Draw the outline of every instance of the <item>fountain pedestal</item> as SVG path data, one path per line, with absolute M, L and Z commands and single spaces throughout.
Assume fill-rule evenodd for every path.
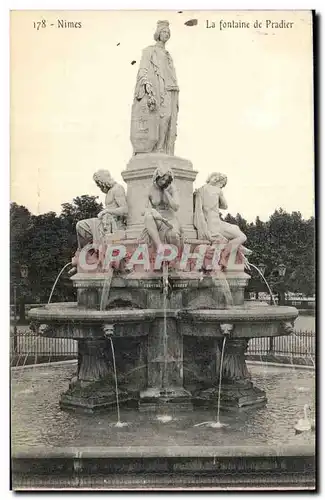
M 226 410 L 238 409 L 255 406 L 263 406 L 267 401 L 265 392 L 253 385 L 245 360 L 245 355 L 248 345 L 248 339 L 244 338 L 227 338 L 225 343 L 224 354 L 221 370 L 222 376 L 220 396 L 220 408 Z M 214 386 L 202 391 L 196 396 L 195 400 L 198 405 L 203 406 L 217 407 L 219 387 L 217 383 Z M 218 341 L 219 352 L 221 353 L 223 340 Z M 220 373 L 221 354 L 218 357 L 219 365 L 218 370 Z
M 138 154 L 132 157 L 127 166 L 126 170 L 122 172 L 123 179 L 127 184 L 127 198 L 129 210 L 126 236 L 129 240 L 139 238 L 144 227 L 144 219 L 143 215 L 145 208 L 149 189 L 152 185 L 152 177 L 154 172 L 159 165 L 166 165 L 172 169 L 175 177 L 175 183 L 179 192 L 181 202 L 178 214 L 179 220 L 182 226 L 185 237 L 189 239 L 195 239 L 197 235 L 196 231 L 193 225 L 193 183 L 196 177 L 197 172 L 193 170 L 193 166 L 190 161 L 176 156 L 159 153 L 148 153 L 144 154 Z
M 243 338 L 231 338 L 226 340 L 222 372 L 222 379 L 220 407 L 224 409 L 240 408 L 264 405 L 267 401 L 265 392 L 257 387 L 254 387 L 251 381 L 251 377 L 246 364 L 245 355 L 248 345 L 249 339 Z
M 177 409 L 192 409 L 192 405 L 191 401 L 192 397 L 190 392 L 184 389 L 183 384 L 183 340 L 181 335 L 177 328 L 177 323 L 175 319 L 170 318 L 166 319 L 166 324 L 164 318 L 157 318 L 153 323 L 148 339 L 148 388 L 140 393 L 139 409 L 142 411 L 159 410 L 168 406 Z M 164 332 L 165 326 L 166 326 L 166 332 Z
M 70 382 L 68 391 L 61 394 L 60 403 L 61 408 L 78 412 L 91 413 L 116 407 L 116 397 L 114 368 L 113 368 L 111 348 L 107 339 L 83 339 L 78 341 L 78 366 L 77 375 Z M 118 395 L 120 404 L 132 406 L 132 402 L 137 401 L 139 396 L 139 391 L 135 391 L 130 388 L 119 388 Z
M 292 324 L 298 313 L 295 308 L 262 304 L 243 303 L 226 308 L 218 287 L 211 288 L 211 278 L 191 279 L 184 273 L 183 277 L 170 275 L 171 289 L 165 312 L 162 299 L 162 282 L 159 273 L 151 279 L 138 276 L 118 277 L 112 280 L 110 297 L 106 310 L 99 310 L 97 298 L 94 307 L 89 307 L 89 300 L 100 296 L 104 280 L 103 276 L 86 276 L 77 278 L 79 304 L 55 304 L 31 310 L 29 314 L 39 325 L 38 330 L 41 335 L 56 338 L 69 338 L 79 341 L 79 370 L 67 392 L 61 395 L 61 408 L 90 412 L 115 407 L 116 399 L 110 343 L 105 337 L 105 329 L 111 326 L 116 358 L 117 377 L 121 405 L 139 406 L 140 410 L 157 410 L 177 408 L 190 409 L 192 405 L 217 406 L 222 343 L 226 337 L 222 371 L 222 381 L 220 407 L 229 410 L 259 406 L 267 403 L 264 391 L 253 386 L 245 362 L 245 352 L 250 338 L 289 335 L 293 330 Z M 165 326 L 165 313 L 167 337 L 164 336 Z M 243 295 L 237 294 L 238 303 Z

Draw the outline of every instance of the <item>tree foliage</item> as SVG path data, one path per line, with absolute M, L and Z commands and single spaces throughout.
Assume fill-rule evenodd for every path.
M 247 236 L 246 246 L 254 252 L 248 259 L 257 266 L 262 263 L 266 266 L 265 278 L 270 279 L 276 289 L 279 281 L 277 271 L 279 263 L 283 263 L 286 267 L 286 273 L 283 281 L 286 291 L 303 293 L 309 295 L 315 293 L 315 222 L 314 217 L 304 220 L 300 212 L 288 213 L 281 208 L 274 212 L 266 222 L 261 221 L 259 217 L 256 217 L 255 223 L 249 223 L 238 214 L 235 218 L 229 214 L 225 217 L 226 221 L 237 224 Z M 253 271 L 249 289 L 260 291 L 266 288 Z
M 97 201 L 97 197 L 84 195 L 73 199 L 72 203 L 64 203 L 59 217 L 54 211 L 36 216 L 31 214 L 25 207 L 12 203 L 10 207 L 11 235 L 11 283 L 19 286 L 18 295 L 27 295 L 26 300 L 34 301 L 38 300 L 42 302 L 47 301 L 54 282 L 62 267 L 70 261 L 77 247 L 77 241 L 75 227 L 78 221 L 87 218 L 96 217 L 103 205 Z M 59 281 L 55 291 L 54 300 L 65 300 L 74 298 L 70 280 L 64 275 Z M 22 278 L 20 273 L 21 265 L 28 265 L 28 286 Z
M 103 208 L 103 204 L 97 201 L 98 196 L 83 195 L 73 199 L 72 203 L 62 203 L 61 219 L 68 221 L 75 226 L 78 221 L 89 218 L 96 217 Z

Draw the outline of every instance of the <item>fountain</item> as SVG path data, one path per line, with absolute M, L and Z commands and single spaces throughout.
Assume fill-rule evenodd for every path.
M 223 190 L 227 182 L 226 175 L 214 172 L 197 192 L 193 204 L 193 183 L 197 174 L 189 160 L 174 155 L 179 90 L 171 57 L 164 49 L 170 35 L 168 21 L 158 22 L 155 38 L 158 43 L 144 50 L 138 74 L 132 111 L 131 132 L 133 155 L 122 175 L 127 185 L 127 195 L 122 186 L 115 182 L 107 171 L 96 172 L 93 180 L 106 195 L 105 208 L 96 218 L 77 223 L 79 248 L 74 260 L 77 272 L 71 278 L 77 291 L 77 303 L 55 303 L 30 310 L 29 315 L 41 335 L 55 338 L 72 339 L 78 341 L 78 370 L 67 391 L 60 396 L 61 409 L 90 413 L 117 408 L 120 425 L 120 407 L 135 408 L 142 412 L 154 412 L 167 422 L 175 410 L 190 412 L 196 407 L 217 409 L 217 424 L 221 411 L 264 406 L 268 397 L 263 390 L 253 385 L 245 361 L 245 353 L 250 338 L 289 335 L 293 330 L 293 323 L 298 314 L 296 308 L 262 304 L 253 304 L 244 302 L 244 292 L 250 276 L 247 272 L 249 250 L 243 246 L 247 237 L 236 226 L 226 223 L 220 218 L 219 209 L 227 208 Z
M 251 252 L 246 246 L 246 237 L 238 227 L 221 220 L 220 211 L 228 208 L 224 193 L 228 178 L 219 172 L 210 173 L 205 184 L 193 193 L 193 184 L 197 173 L 189 160 L 174 155 L 178 107 L 178 86 L 172 59 L 164 46 L 170 35 L 168 21 L 159 21 L 155 35 L 156 45 L 144 49 L 138 73 L 132 109 L 131 134 L 133 154 L 122 175 L 128 192 L 105 170 L 95 171 L 93 179 L 105 196 L 105 207 L 97 217 L 80 221 L 76 225 L 78 249 L 71 262 L 62 268 L 55 281 L 47 305 L 30 310 L 29 315 L 39 336 L 75 340 L 78 344 L 78 361 L 12 368 L 12 472 L 14 489 L 49 488 L 111 489 L 228 488 L 299 486 L 305 489 L 313 487 L 315 466 L 314 433 L 314 375 L 311 367 L 297 368 L 256 364 L 246 365 L 245 353 L 250 339 L 292 334 L 294 321 L 298 314 L 296 308 L 244 301 L 244 293 L 249 279 Z M 76 303 L 51 303 L 56 284 L 69 264 L 69 274 L 77 293 Z M 303 407 L 306 421 L 299 422 Z

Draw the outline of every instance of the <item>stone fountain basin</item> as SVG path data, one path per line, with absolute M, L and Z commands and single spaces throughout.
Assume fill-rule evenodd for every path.
M 162 309 L 140 309 L 124 308 L 107 310 L 103 311 L 85 308 L 75 303 L 65 303 L 52 304 L 30 310 L 29 315 L 30 319 L 39 325 L 44 325 L 43 331 L 39 333 L 47 337 L 79 339 L 84 338 L 103 338 L 103 325 L 114 325 L 114 336 L 123 337 L 135 337 L 148 335 L 150 331 L 150 324 L 156 320 L 161 320 L 165 314 L 169 321 L 176 321 L 180 334 L 189 336 L 222 338 L 224 334 L 224 326 L 230 325 L 232 337 L 246 338 L 261 337 L 269 337 L 290 334 L 294 320 L 298 317 L 298 312 L 296 308 L 283 306 L 271 306 L 261 303 L 257 304 L 245 303 L 241 306 L 236 306 L 229 309 L 198 309 L 192 310 Z
M 268 487 L 279 488 L 294 485 L 298 488 L 312 488 L 315 480 L 315 435 L 311 432 L 295 435 L 293 425 L 300 417 L 305 403 L 313 405 L 314 381 L 313 370 L 250 364 L 249 368 L 254 384 L 261 385 L 268 392 L 268 405 L 256 411 L 232 414 L 222 412 L 221 420 L 229 425 L 221 429 L 215 429 L 194 425 L 215 418 L 215 412 L 200 409 L 176 415 L 169 423 L 161 423 L 152 415 L 132 410 L 122 410 L 121 421 L 130 423 L 128 427 L 115 428 L 116 412 L 102 413 L 96 415 L 65 412 L 60 411 L 58 400 L 62 391 L 66 390 L 67 382 L 75 373 L 77 362 L 68 362 L 12 369 L 12 463 L 13 485 L 14 489 L 55 488 L 147 488 L 168 487 L 190 488 L 205 487 L 211 489 L 233 486 L 237 488 Z

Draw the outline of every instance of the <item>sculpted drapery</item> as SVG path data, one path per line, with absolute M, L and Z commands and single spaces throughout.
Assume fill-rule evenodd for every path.
M 132 109 L 131 126 L 131 139 L 134 154 L 142 153 L 159 152 L 173 155 L 176 136 L 179 90 L 172 58 L 164 46 L 170 35 L 168 21 L 159 21 L 155 35 L 156 45 L 148 46 L 143 51 L 137 78 Z

